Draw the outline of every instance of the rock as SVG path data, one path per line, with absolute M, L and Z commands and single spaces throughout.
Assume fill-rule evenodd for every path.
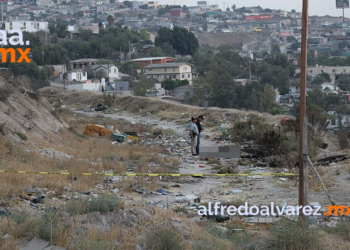
M 241 189 L 235 189 L 231 190 L 231 193 L 234 194 L 239 194 L 243 193 L 243 190 Z
M 47 248 L 50 244 L 50 242 L 43 240 L 39 238 L 34 238 L 27 244 L 28 245 L 20 250 L 42 250 Z
M 38 152 L 40 157 L 42 157 L 46 156 L 53 159 L 56 159 L 60 160 L 65 159 L 70 159 L 74 157 L 69 155 L 68 155 L 64 153 L 54 150 L 56 149 L 50 148 L 52 149 L 41 149 L 36 151 Z
M 215 227 L 220 231 L 224 233 L 228 232 L 228 229 L 225 227 L 221 227 L 223 226 L 216 225 Z
M 5 234 L 7 235 L 3 236 L 3 239 L 7 239 L 11 237 L 9 234 Z
M 105 225 L 106 227 L 107 223 L 106 219 L 104 215 L 101 215 L 101 221 L 104 227 Z

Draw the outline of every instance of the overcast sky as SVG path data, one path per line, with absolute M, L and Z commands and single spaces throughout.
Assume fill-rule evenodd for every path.
M 302 11 L 302 0 L 210 0 L 206 2 L 211 5 L 216 4 L 223 8 L 225 1 L 225 8 L 234 4 L 236 4 L 236 7 L 239 8 L 245 6 L 257 6 L 259 5 L 264 8 L 268 8 L 288 10 L 289 11 L 293 9 L 297 11 Z M 342 16 L 342 10 L 335 7 L 335 0 L 309 0 L 309 15 L 321 15 Z M 197 5 L 197 0 L 159 0 L 160 4 L 167 4 L 172 5 L 176 3 L 182 5 L 193 6 Z M 350 9 L 345 9 L 345 17 L 350 17 Z

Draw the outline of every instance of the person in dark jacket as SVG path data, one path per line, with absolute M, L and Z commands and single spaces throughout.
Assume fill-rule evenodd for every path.
M 200 142 L 201 132 L 204 130 L 202 126 L 201 121 L 203 121 L 204 117 L 201 115 L 199 116 L 198 116 L 196 124 L 198 129 L 198 133 L 199 132 L 197 136 L 197 143 L 196 150 L 196 154 L 199 155 L 199 148 Z

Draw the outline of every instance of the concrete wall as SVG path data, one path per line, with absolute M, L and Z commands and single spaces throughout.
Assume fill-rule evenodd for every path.
M 67 85 L 67 89 L 70 91 L 76 90 L 77 91 L 101 91 L 101 84 L 99 83 L 89 83 L 85 84 L 75 84 Z

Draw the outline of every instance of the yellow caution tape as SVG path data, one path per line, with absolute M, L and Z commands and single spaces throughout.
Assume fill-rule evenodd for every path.
M 216 177 L 237 176 L 290 176 L 298 176 L 298 174 L 292 173 L 258 173 L 236 174 L 179 174 L 173 173 L 175 174 L 169 173 L 80 173 L 58 172 L 53 172 L 31 171 L 26 171 L 4 170 L 0 170 L 0 173 L 24 174 L 35 174 L 58 175 L 72 175 L 95 176 L 146 176 L 151 177 L 166 176 L 177 177 L 186 176 L 201 177 L 212 176 Z M 313 178 L 310 176 L 309 174 L 309 178 Z

